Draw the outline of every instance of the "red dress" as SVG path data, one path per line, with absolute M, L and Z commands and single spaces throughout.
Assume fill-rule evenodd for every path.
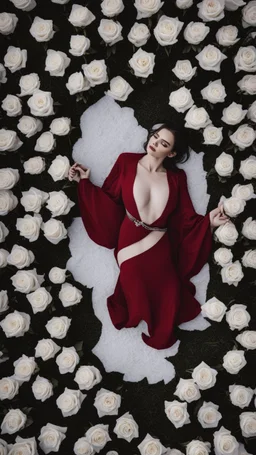
M 198 273 L 207 261 L 212 247 L 212 235 L 210 225 L 209 213 L 203 216 L 196 213 L 188 193 L 186 173 L 180 169 L 176 172 L 168 169 L 169 199 L 161 215 L 151 226 L 169 228 L 153 247 L 121 263 L 120 272 L 113 295 L 109 296 L 107 300 L 108 309 L 112 322 L 117 329 L 137 326 L 142 319 L 147 322 L 149 336 L 142 334 L 143 341 L 152 348 L 163 349 L 172 346 L 176 340 L 173 331 L 173 327 L 195 318 L 201 311 L 200 303 L 194 297 L 196 289 L 189 279 Z M 88 179 L 81 179 L 78 185 L 78 198 L 82 220 L 89 237 L 98 244 L 107 248 L 114 249 L 115 259 L 120 250 L 142 239 L 151 232 L 131 221 L 126 214 L 125 208 L 136 219 L 141 220 L 133 194 L 133 188 L 138 162 L 146 153 L 121 153 L 104 182 L 102 188 L 95 185 Z

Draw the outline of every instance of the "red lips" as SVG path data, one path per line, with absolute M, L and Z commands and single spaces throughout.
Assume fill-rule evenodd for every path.
M 148 147 L 152 149 L 151 150 L 155 151 L 155 148 L 151 146 Z

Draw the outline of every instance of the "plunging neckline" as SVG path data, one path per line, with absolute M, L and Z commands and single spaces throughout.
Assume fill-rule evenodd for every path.
M 141 158 L 147 154 L 143 154 L 143 156 L 140 156 L 142 154 L 139 154 L 139 158 L 138 161 L 136 158 L 135 163 L 135 169 L 133 181 L 132 186 L 132 197 L 136 213 L 137 213 L 137 218 L 139 221 L 143 221 L 141 218 L 137 205 L 134 195 L 134 188 L 137 175 L 137 171 L 139 163 L 140 158 Z M 168 207 L 170 198 L 170 179 L 169 181 L 170 174 L 167 168 L 166 172 L 166 176 L 168 184 L 169 192 L 169 193 L 166 204 L 164 209 L 159 217 L 151 223 L 144 223 L 147 224 L 149 226 L 151 226 L 159 221 L 164 215 Z

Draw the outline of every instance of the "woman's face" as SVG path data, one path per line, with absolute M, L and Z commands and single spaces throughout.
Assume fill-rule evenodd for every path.
M 147 145 L 146 150 L 148 154 L 157 158 L 164 158 L 167 156 L 171 157 L 172 156 L 176 155 L 176 152 L 172 150 L 175 140 L 174 134 L 170 131 L 164 128 L 154 133 L 150 138 Z

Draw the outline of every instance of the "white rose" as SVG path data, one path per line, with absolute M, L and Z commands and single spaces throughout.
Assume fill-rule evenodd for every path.
M 208 455 L 211 450 L 211 444 L 208 442 L 204 442 L 196 439 L 194 440 L 193 440 L 187 445 L 186 450 L 186 455 Z
M 16 184 L 19 180 L 20 176 L 19 174 L 19 170 L 8 167 L 6 168 L 0 169 L 0 190 L 5 190 L 12 189 Z
M 238 42 L 240 38 L 238 38 L 238 29 L 236 26 L 232 25 L 225 25 L 227 26 L 223 26 L 217 31 L 216 36 L 217 43 L 223 46 L 231 46 Z
M 180 400 L 185 401 L 189 403 L 193 401 L 198 400 L 201 396 L 200 392 L 197 385 L 193 380 L 194 379 L 184 379 L 180 378 L 179 382 L 176 387 L 175 393 L 173 394 L 178 396 Z
M 58 351 L 59 352 L 61 348 L 52 340 L 50 339 L 43 339 L 39 340 L 35 348 L 35 357 L 41 357 L 43 361 L 50 360 L 48 359 L 54 358 L 54 357 Z
M 72 7 L 68 20 L 73 26 L 78 27 L 85 27 L 87 26 L 96 19 L 96 18 L 88 8 L 84 6 L 76 4 L 73 4 Z
M 127 412 L 124 414 L 116 420 L 116 423 L 113 431 L 118 436 L 116 437 L 124 439 L 128 442 L 132 442 L 130 441 L 134 438 L 137 438 L 139 435 L 138 426 L 134 419 L 130 413 Z
M 94 450 L 98 453 L 105 446 L 107 442 L 111 440 L 109 436 L 108 429 L 109 425 L 97 424 L 88 429 L 85 435 L 90 444 L 92 445 Z
M 7 338 L 24 336 L 24 335 L 29 329 L 30 325 L 30 321 L 31 319 L 29 314 L 15 310 L 14 311 L 13 313 L 6 314 L 8 315 L 0 322 L 0 324 Z
M 66 417 L 71 416 L 77 413 L 81 407 L 81 405 L 86 396 L 82 394 L 80 390 L 73 390 L 66 387 L 63 393 L 58 397 L 56 401 L 57 407 L 61 410 L 63 417 Z
M 201 3 L 197 4 L 198 9 L 199 7 L 198 16 L 204 21 L 219 21 L 224 18 L 225 14 L 224 13 L 225 1 L 223 0 L 203 0 Z
M 247 46 L 245 47 L 240 47 L 235 57 L 234 58 L 234 62 L 236 70 L 235 72 L 242 71 L 251 72 L 255 72 L 256 70 L 256 48 L 253 46 Z
M 253 454 L 249 454 L 246 450 L 243 444 L 241 443 L 239 443 L 239 450 L 238 448 L 239 452 L 239 455 L 251 455 Z
M 58 295 L 60 300 L 61 300 L 63 306 L 66 307 L 72 306 L 80 302 L 83 298 L 81 290 L 80 290 L 71 284 L 67 283 L 63 283 L 61 287 L 61 289 Z
M 238 286 L 238 284 L 242 279 L 244 276 L 241 265 L 241 263 L 237 260 L 235 262 L 225 266 L 221 269 L 221 272 L 222 282 L 227 284 L 230 285 Z
M 69 52 L 74 56 L 79 56 L 77 57 L 84 55 L 87 50 L 89 49 L 90 45 L 90 40 L 86 37 L 83 35 L 71 35 L 70 42 L 70 47 Z
M 155 56 L 153 53 L 149 53 L 139 48 L 133 55 L 131 59 L 129 60 L 129 64 L 133 70 L 135 75 L 135 76 L 147 78 L 151 73 L 152 75 L 155 64 Z
M 104 59 L 100 60 L 94 60 L 87 64 L 82 65 L 82 68 L 87 79 L 92 87 L 93 87 L 100 84 L 108 82 L 107 68 Z
M 39 236 L 40 232 L 41 222 L 42 224 L 42 218 L 40 214 L 35 214 L 32 216 L 28 214 L 27 214 L 22 218 L 17 218 L 16 227 L 17 230 L 20 231 L 20 235 L 26 238 L 31 242 L 33 242 L 37 240 Z
M 129 32 L 129 33 L 127 37 L 129 41 L 137 47 L 141 47 L 141 46 L 145 45 L 151 35 L 150 31 L 147 25 L 142 23 L 135 22 Z
M 74 202 L 69 199 L 65 193 L 61 190 L 59 191 L 54 191 L 49 193 L 49 198 L 47 201 L 47 206 L 46 204 L 47 209 L 51 211 L 53 217 L 64 215 L 68 214 L 70 210 L 75 204 Z
M 67 231 L 63 223 L 59 220 L 57 220 L 53 218 L 51 218 L 46 222 L 42 224 L 42 228 L 44 232 L 44 235 L 48 241 L 49 241 L 55 245 L 57 244 L 64 239 L 67 238 Z
M 59 284 L 64 283 L 66 277 L 66 273 L 67 269 L 62 269 L 58 267 L 52 267 L 49 273 L 49 279 L 55 284 Z
M 49 196 L 46 192 L 40 190 L 34 187 L 29 187 L 31 188 L 27 191 L 22 191 L 22 196 L 20 200 L 20 202 L 26 211 L 32 211 L 36 213 L 39 213 L 41 209 L 43 204 L 45 203 Z
M 100 418 L 106 415 L 117 415 L 118 413 L 119 408 L 121 404 L 121 397 L 120 395 L 106 389 L 102 388 L 97 392 L 94 402 L 94 405 L 97 410 L 98 415 Z
M 19 116 L 22 112 L 22 107 L 20 99 L 16 96 L 11 94 L 8 94 L 3 100 L 1 105 L 2 109 L 6 112 L 7 116 L 12 117 L 14 117 Z
M 229 351 L 224 355 L 223 360 L 223 366 L 226 371 L 231 374 L 236 374 L 245 366 L 247 362 L 244 356 L 244 351 L 235 349 L 230 351 Z
M 232 174 L 234 167 L 234 158 L 229 154 L 224 153 L 226 152 L 222 152 L 217 158 L 214 166 L 217 173 L 221 176 L 229 176 Z
M 45 454 L 47 454 L 51 452 L 58 452 L 60 448 L 60 446 L 62 442 L 66 437 L 65 432 L 66 434 L 67 428 L 68 427 L 62 427 L 49 423 L 46 424 L 46 425 L 41 428 L 40 434 L 38 438 L 40 447 Z
M 159 439 L 156 439 L 152 437 L 148 432 L 146 436 L 137 448 L 140 450 L 141 455 L 161 455 L 165 453 L 166 449 L 161 443 Z
M 217 240 L 227 246 L 231 246 L 235 244 L 238 237 L 238 232 L 234 224 L 230 221 L 229 221 L 224 224 L 220 226 L 215 230 L 214 234 Z
M 10 409 L 7 413 L 2 421 L 1 426 L 1 430 L 2 434 L 13 434 L 20 430 L 24 428 L 27 420 L 27 416 L 20 409 L 16 408 L 17 409 Z
M 59 117 L 61 118 L 56 118 L 51 122 L 50 127 L 50 131 L 54 134 L 59 136 L 63 136 L 68 134 L 70 131 L 71 123 L 71 119 L 67 117 Z
M 39 42 L 46 42 L 50 40 L 54 35 L 53 25 L 53 21 L 51 20 L 46 20 L 41 18 L 37 16 L 35 16 L 32 24 L 29 30 L 31 35 Z
M 185 39 L 188 43 L 196 45 L 203 41 L 210 31 L 210 27 L 206 26 L 204 23 L 200 22 L 195 22 L 191 21 L 186 27 L 184 30 L 184 37 Z
M 15 440 L 15 442 L 11 447 L 10 452 L 9 450 L 8 455 L 21 455 L 19 454 L 26 455 L 37 455 L 37 443 L 35 437 L 27 438 L 22 438 L 18 435 Z M 15 0 L 16 3 L 17 0 Z M 26 0 L 26 4 L 27 2 L 27 0 Z
M 242 435 L 246 438 L 256 437 L 256 412 L 242 412 L 239 416 L 240 422 L 240 426 L 242 433 Z
M 236 339 L 241 345 L 247 349 L 256 349 L 256 331 L 248 330 L 247 331 L 243 331 L 241 334 L 237 335 Z
M 232 435 L 230 431 L 225 428 L 226 427 L 221 426 L 219 430 L 214 432 L 214 444 L 215 454 L 218 455 L 237 455 L 238 453 L 238 442 L 234 436 Z
M 52 133 L 53 132 L 47 131 L 45 132 L 43 132 L 38 138 L 35 145 L 34 150 L 40 152 L 44 153 L 48 153 L 52 151 L 55 147 L 56 145 L 56 141 Z
M 21 96 L 32 95 L 36 90 L 40 88 L 40 81 L 39 77 L 37 73 L 32 73 L 25 75 L 21 76 L 19 83 L 20 88 L 22 92 L 18 95 Z
M 124 5 L 122 0 L 103 0 L 101 3 L 101 9 L 103 14 L 108 17 L 113 17 L 121 13 L 124 9 Z
M 4 35 L 8 35 L 14 32 L 15 29 L 18 21 L 18 16 L 17 18 L 16 14 L 6 12 L 2 12 L 1 14 L 0 12 L 0 33 Z
M 0 290 L 0 313 L 6 312 L 9 307 L 9 301 L 8 297 L 7 290 Z
M 246 306 L 241 304 L 234 304 L 226 314 L 226 320 L 231 330 L 240 330 L 248 326 L 251 319 L 251 317 L 247 310 L 246 311 Z
M 22 116 L 19 120 L 17 127 L 27 138 L 31 137 L 36 133 L 41 131 L 43 127 L 43 123 L 38 119 L 36 119 L 30 116 Z
M 165 406 L 165 413 L 170 421 L 171 421 L 176 428 L 180 428 L 185 424 L 191 423 L 190 422 L 190 420 L 189 415 L 187 411 L 187 403 L 182 403 L 176 400 L 174 400 L 171 402 L 165 400 L 164 402 Z
M 197 367 L 195 367 L 192 373 L 192 377 L 197 384 L 200 390 L 205 390 L 210 388 L 214 386 L 216 382 L 217 371 L 214 369 L 210 367 L 206 363 L 202 361 Z
M 1 62 L 0 65 L 0 85 L 1 83 L 3 84 L 7 82 L 6 71 L 6 70 L 3 64 Z
M 51 165 L 48 170 L 48 172 L 52 177 L 55 182 L 59 180 L 63 180 L 63 179 L 67 178 L 70 165 L 69 159 L 65 156 L 59 155 L 57 155 L 55 159 L 52 161 Z
M 256 178 L 256 157 L 252 155 L 251 155 L 246 159 L 241 161 L 240 164 L 239 172 L 243 175 L 244 179 L 251 180 L 252 178 Z
M 7 442 L 4 440 L 0 438 L 0 454 L 3 455 L 7 455 L 7 453 L 10 453 L 8 447 Z
M 6 250 L 2 248 L 0 248 L 0 268 L 3 268 L 7 266 L 7 258 L 9 254 L 10 253 Z
M 246 4 L 243 0 L 225 0 L 225 9 L 227 9 L 229 11 L 233 11 L 237 10 L 240 6 L 242 6 Z
M 183 80 L 186 82 L 187 82 L 192 79 L 192 78 L 195 74 L 197 69 L 196 67 L 192 68 L 192 64 L 191 64 L 190 60 L 177 60 L 175 67 L 172 70 L 178 79 Z
M 66 4 L 71 0 L 51 0 L 52 2 L 53 3 L 62 5 Z
M 230 399 L 233 405 L 237 406 L 243 409 L 244 407 L 248 407 L 252 399 L 254 392 L 250 387 L 246 387 L 242 385 L 238 385 L 232 384 L 234 385 L 229 385 L 229 389 Z
M 116 76 L 110 80 L 110 90 L 108 90 L 105 94 L 110 96 L 115 99 L 119 101 L 126 101 L 129 95 L 133 90 L 133 89 L 129 83 L 124 79 L 120 76 Z
M 38 174 L 42 173 L 45 169 L 45 159 L 41 157 L 37 156 L 36 156 L 34 157 L 33 157 L 23 163 L 24 169 L 24 173 L 28 173 L 32 175 Z
M 54 317 L 50 320 L 48 321 L 46 325 L 46 329 L 49 333 L 52 338 L 62 339 L 66 337 L 66 335 L 71 323 L 71 319 L 65 316 L 62 316 L 58 317 Z
M 256 249 L 252 250 L 247 250 L 244 254 L 242 258 L 242 263 L 244 267 L 250 267 L 256 269 Z
M 51 397 L 53 394 L 53 388 L 52 384 L 49 380 L 38 375 L 35 381 L 33 382 L 32 387 L 32 391 L 34 396 L 36 400 L 44 401 Z
M 4 242 L 6 237 L 8 236 L 9 232 L 8 228 L 6 227 L 2 221 L 0 221 L 0 243 L 3 243 Z
M 1 190 L 0 193 L 0 214 L 1 216 L 5 216 L 6 215 L 16 207 L 18 203 L 18 199 L 13 193 L 11 190 Z
M 243 224 L 242 233 L 245 237 L 251 240 L 256 240 L 256 220 L 253 220 L 252 217 L 248 217 Z
M 247 5 L 242 9 L 242 24 L 244 28 L 246 28 L 252 26 L 256 26 L 256 2 L 255 0 L 253 1 L 249 1 Z
M 68 83 L 66 83 L 66 86 L 69 91 L 70 95 L 72 95 L 89 89 L 90 88 L 90 84 L 87 78 L 85 77 L 84 76 L 82 72 L 75 72 L 69 76 Z
M 250 106 L 247 113 L 247 116 L 251 121 L 256 122 L 256 101 L 254 101 Z
M 92 446 L 89 442 L 85 437 L 81 437 L 75 442 L 73 450 L 74 450 L 75 455 L 94 455 L 94 450 Z
M 16 274 L 11 277 L 11 279 L 12 283 L 15 288 L 15 290 L 20 292 L 23 293 L 29 293 L 38 289 L 44 280 L 44 275 L 37 275 L 36 268 L 29 270 L 20 270 L 16 272 Z
M 19 390 L 19 382 L 15 379 L 12 377 L 4 377 L 0 379 L 0 400 L 4 400 L 8 399 L 11 400 L 18 394 Z M 1 451 L 0 449 L 0 453 L 1 455 Z
M 23 143 L 18 137 L 16 132 L 11 130 L 8 130 L 4 128 L 0 129 L 0 151 L 15 151 L 21 147 Z
M 65 72 L 65 70 L 69 65 L 71 61 L 71 60 L 64 52 L 60 51 L 56 51 L 52 49 L 48 49 L 47 52 L 47 56 L 45 62 L 45 71 L 49 71 L 49 72 L 51 76 L 60 77 L 64 76 Z
M 193 106 L 194 102 L 191 95 L 190 90 L 185 87 L 180 87 L 179 89 L 171 92 L 169 98 L 169 102 L 168 104 L 174 108 L 177 112 L 181 112 L 183 113 L 187 110 Z
M 13 363 L 14 367 L 14 378 L 18 380 L 19 381 L 25 382 L 29 381 L 32 375 L 35 371 L 37 369 L 37 365 L 34 359 L 34 357 L 29 357 L 23 354 L 20 358 L 19 358 Z
M 34 253 L 30 250 L 26 249 L 26 248 L 16 244 L 13 246 L 11 251 L 7 258 L 7 260 L 8 264 L 12 265 L 18 268 L 18 269 L 22 269 L 31 265 L 31 264 L 35 259 Z
M 237 82 L 237 84 L 241 91 L 242 91 L 246 94 L 255 95 L 256 93 L 256 75 L 254 75 L 246 74 L 241 80 Z
M 104 41 L 111 46 L 112 45 L 122 40 L 123 40 L 123 38 L 121 34 L 123 26 L 118 22 L 116 22 L 111 19 L 101 19 L 98 29 L 97 29 L 99 34 Z
M 179 21 L 177 17 L 176 18 L 172 17 L 169 17 L 165 15 L 162 15 L 153 31 L 155 37 L 158 43 L 162 46 L 166 46 L 175 44 L 178 40 L 177 37 L 181 30 L 184 24 L 184 22 Z
M 101 382 L 102 378 L 100 372 L 96 367 L 87 365 L 87 366 L 84 365 L 79 367 L 76 373 L 74 380 L 78 385 L 80 390 L 88 390 L 92 389 L 95 385 Z
M 232 102 L 229 106 L 223 109 L 222 116 L 221 120 L 227 124 L 230 125 L 235 125 L 241 122 L 244 118 L 246 116 L 247 110 L 243 110 L 242 105 L 235 102 Z
M 176 6 L 181 9 L 186 9 L 192 6 L 193 4 L 193 0 L 176 0 Z
M 30 109 L 32 115 L 44 117 L 47 116 L 52 115 L 54 114 L 53 105 L 53 100 L 51 94 L 51 92 L 41 91 L 43 90 L 36 89 L 33 93 L 33 95 L 28 99 L 27 103 Z
M 207 125 L 211 123 L 211 121 L 207 112 L 203 107 L 198 107 L 194 104 L 189 110 L 186 115 L 185 118 L 186 124 L 185 122 L 185 127 L 193 129 L 198 130 L 201 128 L 205 128 Z
M 233 196 L 228 198 L 225 198 L 225 196 L 222 196 L 221 200 L 223 201 L 223 207 L 226 214 L 231 217 L 235 217 L 244 211 L 244 210 L 246 203 L 244 199 L 238 198 Z
M 213 428 L 218 426 L 219 421 L 222 417 L 219 411 L 218 412 L 219 406 L 211 402 L 206 402 L 204 401 L 198 412 L 197 417 L 199 422 L 203 428 Z
M 154 14 L 158 12 L 164 3 L 165 2 L 161 2 L 161 0 L 135 0 L 134 5 L 137 10 L 137 15 L 136 19 L 138 19 L 150 17 Z
M 7 69 L 8 67 L 12 74 L 13 72 L 17 71 L 26 66 L 27 58 L 27 50 L 23 49 L 22 51 L 19 47 L 9 46 L 7 50 L 7 52 L 4 57 L 4 64 Z
M 233 144 L 237 145 L 239 149 L 239 150 L 243 150 L 248 147 L 250 147 L 253 143 L 256 137 L 256 133 L 255 133 L 254 129 L 247 124 L 244 124 L 239 126 L 237 130 L 231 135 L 229 136 Z
M 27 12 L 30 11 L 36 7 L 36 1 L 34 0 L 10 0 L 14 5 L 17 8 Z
M 223 267 L 231 263 L 233 258 L 233 254 L 231 250 L 227 248 L 221 247 L 214 252 L 214 258 L 217 264 Z
M 223 137 L 222 130 L 224 128 L 220 127 L 216 127 L 213 125 L 208 125 L 203 131 L 204 142 L 202 143 L 209 145 L 220 145 L 222 141 Z
M 43 287 L 39 287 L 37 290 L 32 293 L 31 293 L 26 296 L 29 302 L 30 303 L 34 314 L 44 311 L 52 301 L 52 297 L 48 291 Z
M 203 89 L 201 91 L 202 97 L 207 100 L 211 103 L 215 104 L 220 102 L 224 102 L 226 95 L 225 87 L 222 83 L 221 79 L 217 79 L 219 80 L 212 81 Z
M 74 347 L 63 347 L 61 352 L 56 358 L 56 364 L 58 365 L 60 374 L 73 373 L 76 367 L 79 362 L 79 357 Z
M 209 44 L 209 45 L 205 46 L 201 52 L 196 55 L 196 59 L 199 61 L 199 65 L 205 70 L 210 71 L 220 72 L 220 66 L 222 61 L 228 57 L 222 53 L 218 48 L 213 45 Z

